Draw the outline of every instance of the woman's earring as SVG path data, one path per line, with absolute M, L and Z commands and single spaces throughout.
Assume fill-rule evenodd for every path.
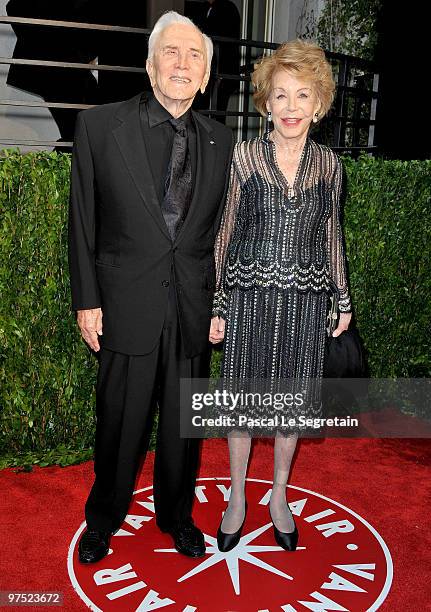
M 272 112 L 270 111 L 268 111 L 268 115 L 267 118 L 268 122 L 271 122 L 272 120 Z
M 317 118 L 319 117 L 319 112 L 317 112 L 314 114 L 314 118 L 313 121 L 316 122 L 317 122 Z

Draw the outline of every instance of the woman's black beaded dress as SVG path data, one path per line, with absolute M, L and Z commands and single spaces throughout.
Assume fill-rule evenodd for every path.
M 277 163 L 275 145 L 267 133 L 263 136 L 235 145 L 227 200 L 216 241 L 215 252 L 217 283 L 213 312 L 226 320 L 221 377 L 226 380 L 287 379 L 321 379 L 323 370 L 328 294 L 331 281 L 338 289 L 339 311 L 350 312 L 351 306 L 346 273 L 346 263 L 340 221 L 340 197 L 342 181 L 342 165 L 337 155 L 329 148 L 319 144 L 307 137 L 294 183 L 290 187 Z M 262 408 L 247 406 L 247 414 L 254 419 L 262 414 Z M 320 398 L 308 408 L 307 415 L 320 414 Z

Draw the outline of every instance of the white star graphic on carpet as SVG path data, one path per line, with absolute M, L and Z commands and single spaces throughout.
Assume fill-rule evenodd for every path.
M 240 592 L 239 560 L 242 560 L 284 578 L 288 580 L 293 580 L 293 577 L 287 574 L 256 557 L 251 553 L 257 553 L 279 551 L 288 554 L 284 549 L 278 546 L 269 546 L 255 545 L 249 544 L 273 525 L 269 523 L 243 536 L 242 536 L 237 546 L 228 552 L 223 552 L 219 551 L 216 538 L 206 534 L 203 535 L 208 546 L 206 548 L 206 553 L 212 555 L 205 559 L 191 570 L 179 578 L 176 582 L 182 582 L 220 562 L 226 562 L 234 590 L 238 596 Z M 155 549 L 154 552 L 170 552 L 179 553 L 174 547 L 167 549 Z M 297 551 L 306 547 L 297 547 Z

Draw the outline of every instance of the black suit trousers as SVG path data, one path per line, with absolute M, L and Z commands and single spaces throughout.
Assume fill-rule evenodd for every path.
M 95 480 L 85 507 L 86 520 L 88 528 L 115 532 L 119 528 L 127 513 L 134 489 L 142 454 L 146 453 L 152 428 L 154 408 L 158 404 L 159 416 L 154 471 L 154 500 L 157 525 L 164 530 L 181 520 L 191 516 L 199 457 L 200 440 L 180 438 L 180 378 L 207 377 L 209 371 L 210 349 L 192 358 L 186 358 L 182 344 L 174 285 L 171 278 L 167 310 L 159 342 L 151 353 L 143 355 L 128 355 L 104 349 L 102 335 L 96 393 L 96 413 L 97 417 L 94 467 Z

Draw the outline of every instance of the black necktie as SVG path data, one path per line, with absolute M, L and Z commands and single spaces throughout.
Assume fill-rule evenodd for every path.
M 165 181 L 165 185 L 164 196 L 162 204 L 162 212 L 172 240 L 173 241 L 185 218 L 190 204 L 192 188 L 192 173 L 186 125 L 183 119 L 168 119 L 176 131 L 173 142 L 171 156 Z

